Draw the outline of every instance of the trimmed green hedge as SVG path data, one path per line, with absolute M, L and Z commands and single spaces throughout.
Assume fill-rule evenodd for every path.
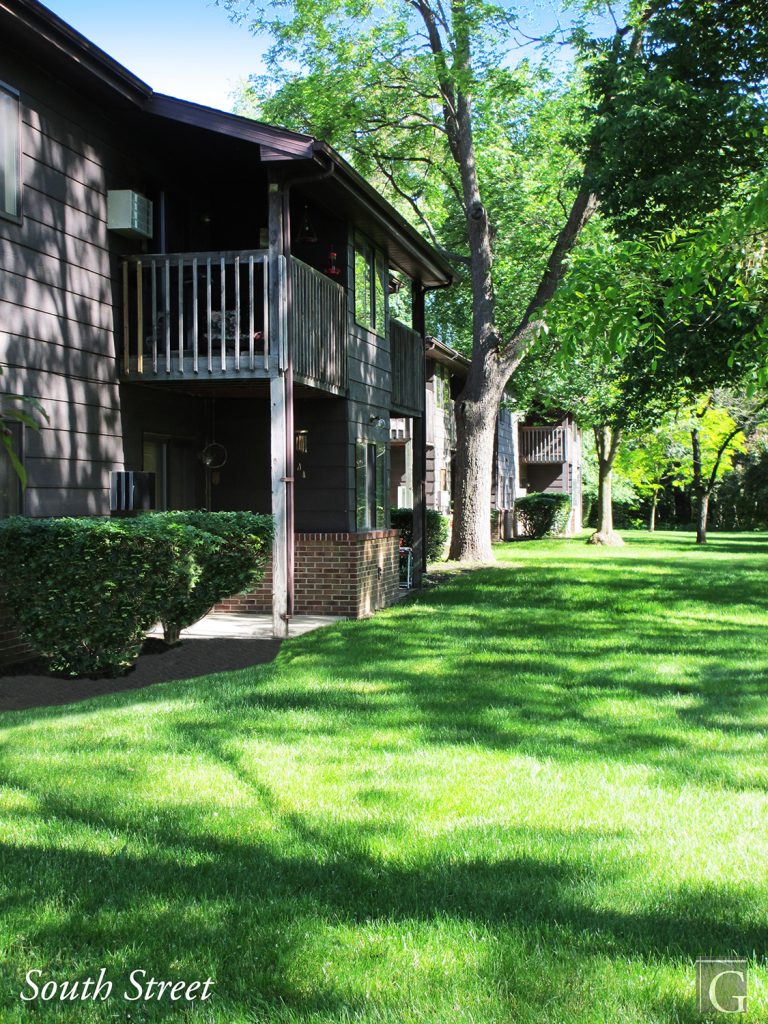
M 428 509 L 426 513 L 426 549 L 427 561 L 431 562 L 443 560 L 445 556 L 445 549 L 449 536 L 449 519 L 435 510 Z M 413 510 L 408 508 L 392 508 L 390 512 L 392 528 L 399 531 L 403 544 L 408 547 L 412 546 L 413 536 Z
M 178 632 L 206 615 L 217 602 L 232 595 L 252 589 L 262 577 L 271 550 L 274 528 L 272 517 L 248 512 L 225 512 L 184 511 L 155 514 L 157 517 L 196 530 L 194 556 L 199 572 L 191 591 L 180 590 L 171 595 L 161 617 L 166 639 L 172 641 L 178 639 Z
M 565 530 L 571 510 L 571 499 L 568 494 L 535 492 L 519 498 L 515 504 L 515 511 L 525 536 L 536 539 L 540 539 L 546 536 L 560 534 Z
M 167 594 L 191 590 L 194 585 L 193 532 L 180 525 L 161 531 L 155 523 L 139 520 L 79 519 L 70 518 L 37 520 L 18 517 L 0 523 L 0 569 L 7 605 L 25 641 L 47 660 L 51 670 L 71 675 L 113 675 L 129 667 L 137 657 L 147 629 L 159 619 Z
M 16 517 L 0 522 L 0 573 L 9 610 L 26 642 L 47 660 L 51 670 L 69 675 L 114 675 L 130 667 L 138 655 L 147 629 L 160 619 L 175 629 L 194 622 L 218 600 L 255 583 L 266 561 L 272 538 L 272 518 L 242 513 L 160 513 L 127 519 L 69 518 L 36 520 Z

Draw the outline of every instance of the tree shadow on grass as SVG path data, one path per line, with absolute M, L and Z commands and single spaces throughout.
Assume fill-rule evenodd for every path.
M 3 846 L 0 853 L 5 890 L 1 908 L 6 921 L 19 923 L 18 939 L 30 960 L 54 973 L 74 964 L 77 973 L 108 958 L 111 975 L 123 981 L 136 965 L 160 978 L 175 977 L 194 969 L 215 978 L 220 1007 L 241 1013 L 256 995 L 264 1007 L 290 1007 L 302 1018 L 318 1010 L 332 1011 L 337 995 L 316 976 L 314 945 L 326 946 L 335 930 L 431 926 L 449 921 L 498 934 L 535 932 L 565 953 L 578 946 L 584 956 L 674 958 L 727 953 L 750 955 L 768 944 L 768 925 L 757 910 L 765 894 L 756 887 L 703 885 L 666 893 L 659 905 L 617 909 L 601 903 L 594 893 L 603 887 L 608 904 L 617 868 L 598 865 L 587 856 L 596 838 L 589 829 L 546 836 L 550 859 L 521 855 L 488 860 L 437 857 L 413 865 L 381 859 L 365 849 L 365 834 L 352 839 L 348 829 L 327 821 L 321 827 L 294 813 L 281 816 L 283 850 L 267 842 L 234 842 L 206 834 L 201 820 L 198 833 L 184 819 L 164 818 L 161 844 L 155 822 L 145 831 L 141 815 L 128 822 L 109 812 L 88 814 L 50 799 L 41 808 L 47 819 L 145 842 L 145 854 L 108 856 L 72 849 Z M 542 841 L 541 834 L 517 828 L 514 845 L 523 848 Z M 163 1019 L 177 1010 L 159 1007 L 146 1019 Z M 471 843 L 460 828 L 456 835 L 457 850 Z M 52 910 L 41 915 L 38 906 L 48 900 Z M 311 995 L 301 986 L 315 986 Z
M 150 814 L 124 819 L 107 808 L 95 814 L 51 798 L 40 806 L 46 820 L 142 844 L 144 853 L 105 855 L 74 849 L 3 845 L 0 849 L 4 893 L 1 905 L 4 919 L 17 927 L 27 960 L 53 973 L 83 976 L 98 962 L 123 984 L 129 971 L 139 965 L 157 978 L 209 974 L 215 978 L 218 1006 L 235 1014 L 257 1002 L 266 1009 L 290 1008 L 299 1019 L 349 1005 L 349 992 L 342 997 L 317 973 L 316 949 L 333 958 L 345 955 L 342 936 L 350 929 L 381 927 L 395 934 L 418 923 L 439 928 L 445 922 L 487 929 L 493 934 L 534 934 L 564 955 L 651 959 L 730 954 L 748 956 L 768 943 L 768 925 L 757 909 L 765 894 L 756 887 L 705 884 L 669 891 L 657 905 L 611 908 L 611 889 L 620 879 L 617 868 L 596 861 L 589 851 L 597 837 L 590 829 L 546 835 L 547 856 L 521 855 L 484 859 L 437 856 L 412 864 L 380 858 L 366 849 L 366 837 L 327 821 L 320 825 L 295 812 L 278 816 L 280 842 L 265 834 L 263 841 L 223 839 L 186 819 L 183 806 L 163 818 L 160 830 Z M 542 842 L 541 832 L 517 828 L 510 837 L 518 849 Z M 177 1012 L 175 1007 L 150 1007 L 146 1020 L 162 1019 Z M 458 829 L 455 838 L 457 851 L 471 845 L 471 836 Z M 274 813 L 277 801 L 266 791 L 264 796 Z M 604 906 L 594 893 L 604 891 Z M 41 901 L 51 908 L 39 914 Z

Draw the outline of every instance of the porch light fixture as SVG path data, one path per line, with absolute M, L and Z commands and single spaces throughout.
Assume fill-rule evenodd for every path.
M 299 234 L 298 241 L 303 244 L 316 244 L 318 240 L 317 235 L 310 221 L 308 211 L 308 207 L 305 203 L 302 224 Z
M 295 449 L 297 453 L 304 454 L 308 454 L 308 430 L 304 429 L 300 430 L 297 430 L 295 434 Z
M 336 266 L 337 254 L 333 246 L 329 252 L 328 261 L 329 261 L 328 266 L 325 271 L 326 275 L 335 280 L 336 280 L 341 276 L 342 272 L 340 268 Z
M 214 470 L 220 469 L 226 464 L 228 456 L 227 450 L 221 443 L 212 442 L 205 447 L 200 454 L 200 458 L 203 464 L 207 469 Z

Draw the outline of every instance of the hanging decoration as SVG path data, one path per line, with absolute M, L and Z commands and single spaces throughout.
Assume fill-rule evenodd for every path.
M 316 244 L 318 240 L 317 235 L 310 221 L 307 204 L 305 204 L 304 209 L 302 223 L 299 234 L 298 241 L 303 244 Z
M 336 266 L 337 254 L 334 245 L 329 252 L 328 259 L 328 266 L 325 271 L 325 274 L 334 280 L 338 280 L 342 274 L 342 269 Z

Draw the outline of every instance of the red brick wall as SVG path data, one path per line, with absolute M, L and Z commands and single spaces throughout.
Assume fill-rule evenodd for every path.
M 22 661 L 33 656 L 33 652 L 18 636 L 13 627 L 12 621 L 1 598 L 0 600 L 0 665 L 6 665 Z
M 313 533 L 297 534 L 295 540 L 295 613 L 336 615 L 357 618 L 392 604 L 399 593 L 398 531 L 379 530 L 366 533 Z M 272 612 L 272 573 L 270 564 L 260 586 L 249 594 L 235 596 L 217 605 L 217 611 Z

